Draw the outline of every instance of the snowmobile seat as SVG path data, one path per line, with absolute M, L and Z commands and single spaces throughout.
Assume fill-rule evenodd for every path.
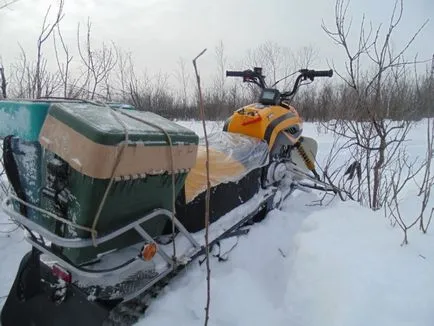
M 211 192 L 210 199 L 210 222 L 214 222 L 233 209 L 252 198 L 259 191 L 262 167 L 267 164 L 269 155 L 268 146 L 265 142 L 259 139 L 243 135 L 222 131 L 209 135 L 209 172 Z M 206 153 L 205 140 L 201 139 L 198 148 L 196 163 L 187 176 L 185 184 L 177 201 L 177 217 L 190 232 L 196 232 L 204 228 L 204 217 L 206 189 L 207 191 Z

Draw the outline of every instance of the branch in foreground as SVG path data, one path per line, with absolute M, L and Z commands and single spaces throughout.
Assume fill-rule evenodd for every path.
M 198 72 L 196 63 L 197 59 L 205 53 L 206 49 L 204 49 L 193 61 L 198 88 L 199 102 L 199 107 L 204 133 L 206 149 L 206 166 L 207 186 L 205 208 L 205 236 L 206 258 L 207 280 L 207 300 L 205 310 L 206 313 L 205 318 L 205 326 L 207 326 L 209 318 L 210 296 L 210 276 L 209 253 L 209 242 L 208 238 L 209 226 L 209 216 L 210 194 L 210 186 L 209 163 L 209 148 L 206 128 L 205 119 L 204 105 L 199 73 Z
M 18 2 L 20 0 L 11 0 L 7 1 L 2 1 L 2 3 L 0 3 L 0 10 L 5 8 L 13 4 L 14 3 Z

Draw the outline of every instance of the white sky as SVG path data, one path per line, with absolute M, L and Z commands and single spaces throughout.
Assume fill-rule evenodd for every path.
M 93 38 L 96 44 L 112 41 L 127 50 L 133 52 L 137 67 L 153 72 L 160 70 L 167 72 L 173 72 L 180 57 L 187 59 L 187 68 L 192 70 L 191 59 L 204 48 L 209 48 L 206 55 L 200 62 L 202 71 L 208 72 L 214 68 L 213 48 L 222 40 L 224 44 L 229 63 L 242 59 L 248 50 L 268 40 L 277 42 L 283 46 L 287 46 L 295 50 L 303 46 L 312 45 L 319 49 L 322 62 L 318 62 L 313 68 L 317 69 L 328 68 L 325 59 L 332 59 L 339 63 L 343 53 L 341 48 L 336 47 L 321 29 L 322 18 L 331 28 L 334 21 L 334 0 L 265 0 L 261 1 L 237 0 L 220 0 L 216 1 L 194 0 L 65 0 L 65 17 L 61 27 L 65 37 L 75 50 L 77 23 L 85 24 L 89 15 L 93 24 Z M 0 55 L 6 65 L 19 55 L 19 42 L 30 54 L 34 54 L 36 41 L 45 12 L 49 4 L 53 4 L 53 14 L 56 8 L 56 1 L 46 0 L 21 0 L 10 8 L 0 11 Z M 418 51 L 420 59 L 430 59 L 434 51 L 434 0 L 404 0 L 404 18 L 394 40 L 397 46 L 407 40 L 427 18 L 431 20 L 412 47 L 411 55 Z M 354 19 L 354 27 L 358 28 L 358 21 L 363 13 L 376 24 L 380 22 L 387 24 L 393 7 L 394 0 L 352 0 L 349 11 Z M 52 40 L 47 44 L 52 47 Z M 243 69 L 248 67 L 231 67 Z

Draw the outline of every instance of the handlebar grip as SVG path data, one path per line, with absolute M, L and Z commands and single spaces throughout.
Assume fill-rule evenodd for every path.
M 243 71 L 226 71 L 226 76 L 229 77 L 243 77 L 245 76 L 245 72 Z
M 331 69 L 329 70 L 318 70 L 320 71 L 313 70 L 312 73 L 313 77 L 332 77 L 333 75 L 333 70 Z

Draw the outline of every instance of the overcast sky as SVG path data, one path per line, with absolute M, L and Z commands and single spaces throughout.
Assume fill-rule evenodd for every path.
M 321 29 L 322 19 L 331 27 L 334 22 L 334 0 L 265 0 L 259 1 L 235 0 L 65 0 L 65 18 L 62 24 L 62 29 L 67 40 L 74 46 L 78 21 L 84 25 L 89 15 L 93 23 L 93 37 L 96 43 L 104 41 L 113 41 L 124 49 L 134 53 L 136 64 L 151 71 L 162 70 L 170 72 L 176 68 L 176 63 L 180 56 L 186 58 L 190 64 L 192 58 L 205 47 L 210 50 L 201 62 L 201 68 L 205 70 L 213 65 L 213 50 L 220 40 L 223 41 L 229 62 L 235 62 L 243 57 L 248 49 L 252 48 L 268 40 L 296 49 L 308 45 L 318 48 L 321 59 L 333 59 L 338 62 L 342 57 L 342 50 L 334 45 Z M 6 65 L 17 56 L 19 49 L 18 42 L 30 53 L 35 53 L 36 39 L 47 7 L 51 4 L 55 7 L 57 1 L 43 0 L 21 0 L 10 8 L 0 11 L 0 55 Z M 434 0 L 404 0 L 404 16 L 399 31 L 395 36 L 395 42 L 397 47 L 408 39 L 427 18 L 431 20 L 413 46 L 411 54 L 418 52 L 421 59 L 430 59 L 434 51 Z M 356 24 L 363 13 L 375 24 L 382 22 L 387 24 L 393 7 L 394 0 L 352 0 L 349 11 Z M 327 68 L 325 60 L 312 67 L 318 69 Z M 186 68 L 192 69 L 191 65 Z

